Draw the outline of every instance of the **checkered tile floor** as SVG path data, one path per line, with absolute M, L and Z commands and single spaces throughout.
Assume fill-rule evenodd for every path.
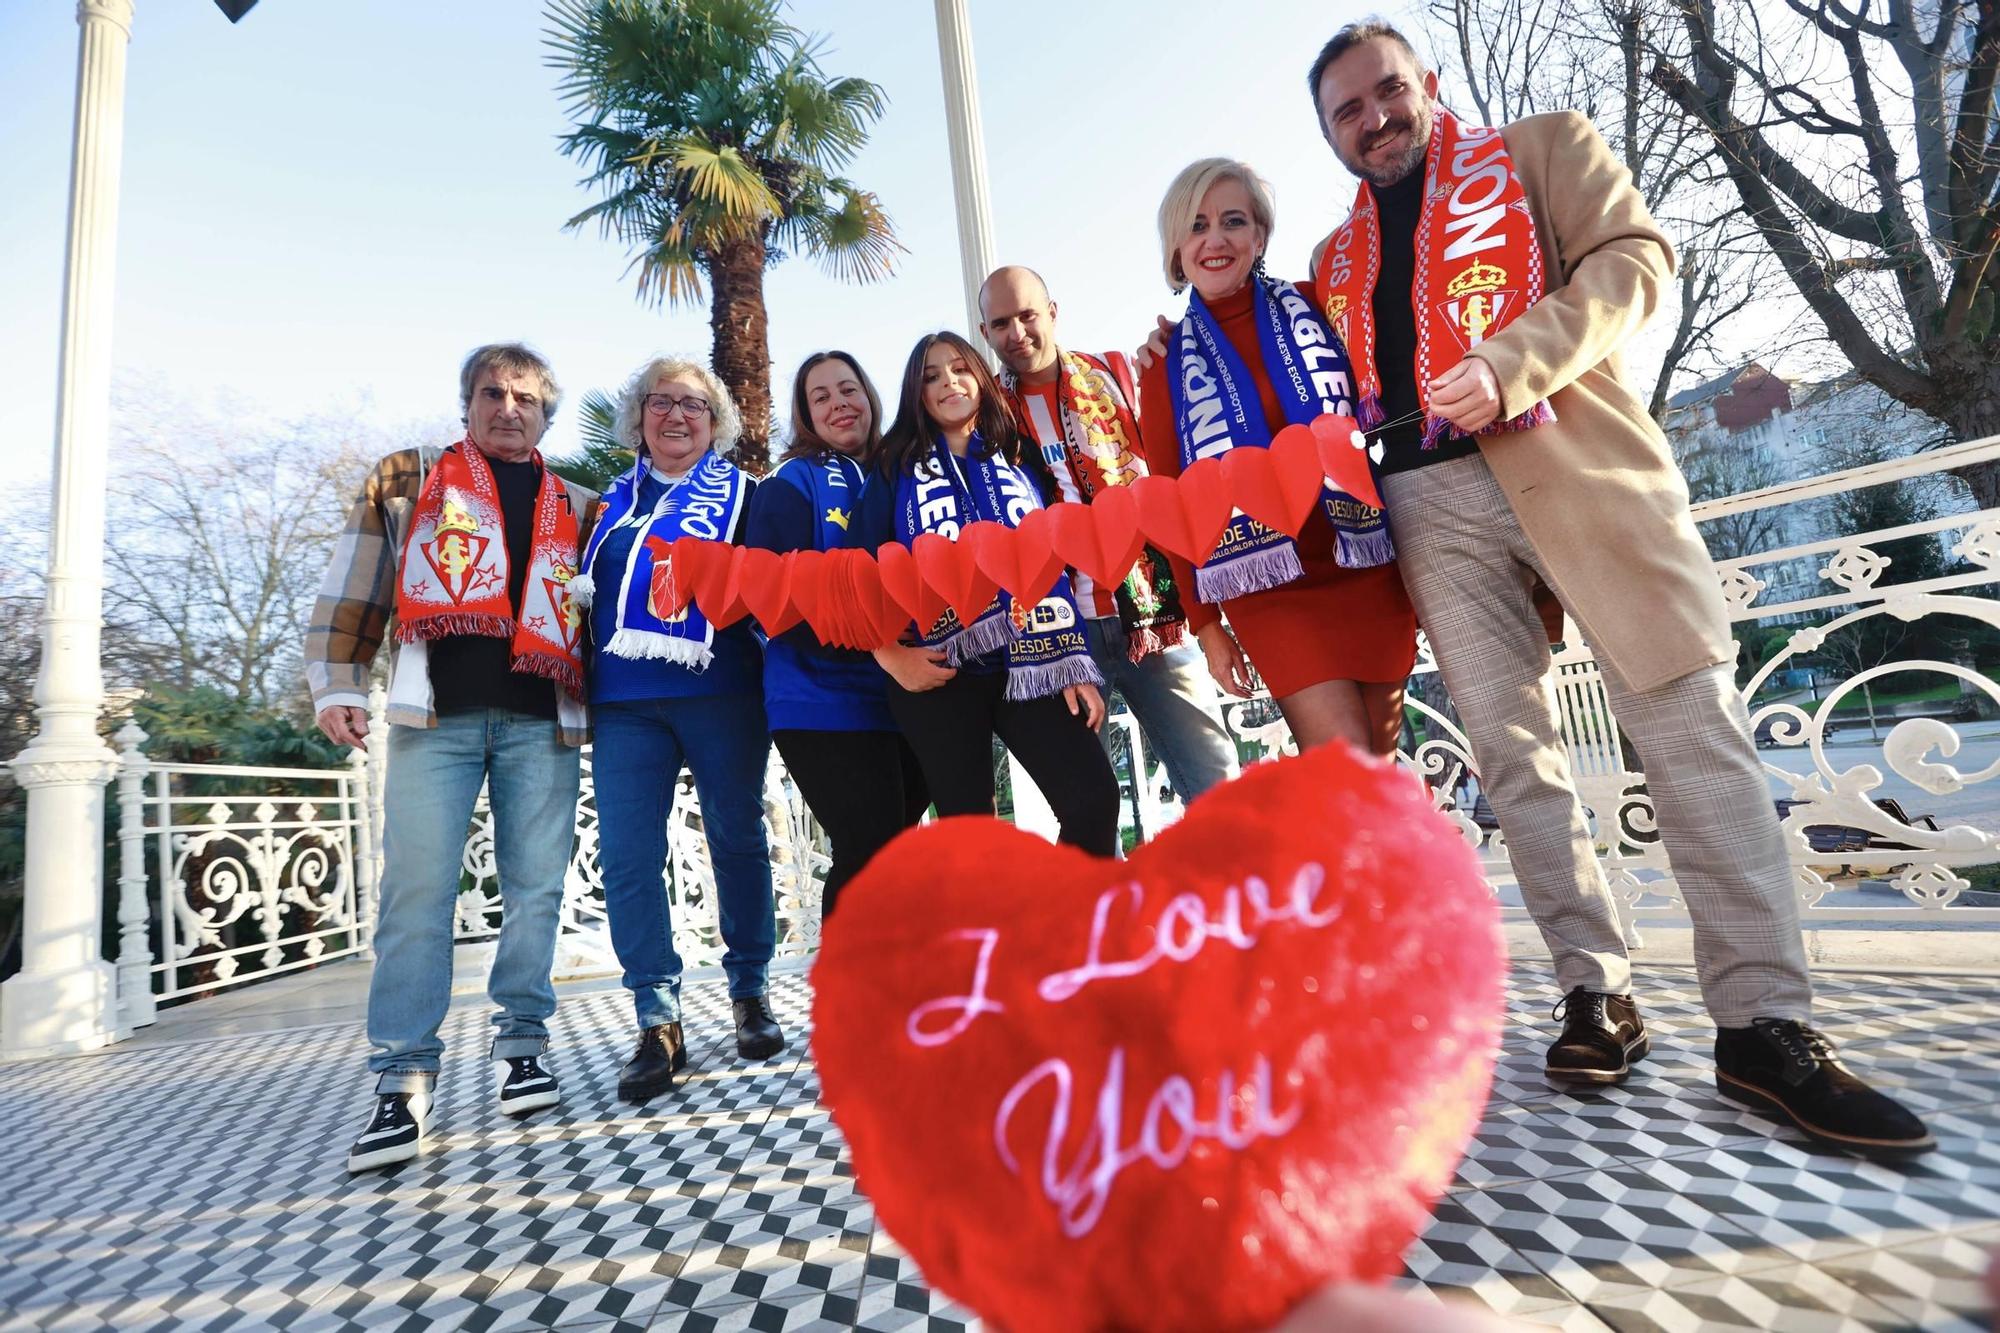
M 753 1067 L 735 1059 L 719 984 L 690 990 L 691 1078 L 639 1115 L 615 1100 L 616 1074 L 632 1039 L 623 991 L 568 997 L 557 1019 L 564 1106 L 517 1123 L 493 1109 L 479 1005 L 454 1010 L 432 1153 L 396 1172 L 349 1178 L 342 1157 L 369 1109 L 359 1033 L 321 1028 L 0 1068 L 0 1325 L 8 1328 L 625 1329 L 962 1328 L 971 1316 L 930 1292 L 856 1189 L 804 1052 L 809 991 L 797 974 L 773 988 L 794 1045 L 779 1061 Z M 1472 1299 L 1528 1324 L 1575 1330 L 1982 1329 L 1979 1273 L 2000 1238 L 2000 994 L 1990 981 L 1845 976 L 1821 978 L 1821 1022 L 1856 1060 L 1930 1118 L 1943 1149 L 1908 1169 L 1811 1154 L 1711 1091 L 1704 1017 L 1685 969 L 1647 968 L 1654 1055 L 1627 1087 L 1582 1099 L 1553 1090 L 1537 1073 L 1547 1010 L 1558 995 L 1546 970 L 1522 967 L 1509 988 L 1514 1021 L 1487 1118 L 1432 1226 L 1408 1253 L 1405 1283 L 1421 1292 Z

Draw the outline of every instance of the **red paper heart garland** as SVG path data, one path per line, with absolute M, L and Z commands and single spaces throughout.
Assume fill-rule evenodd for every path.
M 1501 1027 L 1504 960 L 1496 909 L 1472 851 L 1408 776 L 1337 745 L 1253 769 L 1197 801 L 1183 820 L 1123 862 L 1098 860 L 987 818 L 950 818 L 899 837 L 845 890 L 814 967 L 814 1058 L 826 1102 L 846 1137 L 859 1185 L 931 1283 L 1005 1329 L 1263 1329 L 1328 1279 L 1386 1279 L 1447 1185 L 1485 1102 Z
M 1361 433 L 1352 418 L 1323 416 L 1309 424 L 1284 427 L 1266 449 L 1240 449 L 1192 464 L 1177 477 L 1151 476 L 1100 492 L 1089 506 L 1061 502 L 1029 513 L 1013 530 L 989 521 L 969 524 L 956 542 L 928 534 L 918 537 L 912 550 L 890 543 L 874 553 L 798 551 L 782 555 L 685 537 L 671 543 L 649 538 L 657 557 L 652 601 L 664 620 L 692 600 L 718 629 L 750 613 L 773 636 L 804 620 L 828 645 L 867 650 L 891 644 L 911 620 L 929 629 L 947 609 L 970 625 L 1001 588 L 1021 602 L 1040 602 L 1067 564 L 1102 584 L 1115 585 L 1129 572 L 1146 542 L 1197 564 L 1209 556 L 1236 510 L 1296 539 L 1327 481 L 1368 504 L 1380 507 Z

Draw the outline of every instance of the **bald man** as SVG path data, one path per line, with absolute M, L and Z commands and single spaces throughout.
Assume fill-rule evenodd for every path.
M 1126 485 L 1145 473 L 1135 410 L 1138 398 L 1130 366 L 1121 353 L 1085 354 L 1065 350 L 1056 343 L 1056 307 L 1041 279 L 1032 269 L 1007 265 L 988 276 L 980 291 L 981 332 L 1003 363 L 1001 381 L 1038 446 L 1029 459 L 1043 474 L 1051 497 L 1084 505 L 1107 486 Z M 1070 574 L 1093 658 L 1110 688 L 1122 695 L 1181 800 L 1188 801 L 1235 771 L 1236 759 L 1202 656 L 1187 633 L 1186 605 L 1165 556 L 1148 545 L 1121 583 L 1107 587 L 1074 570 Z M 1099 735 L 1109 749 L 1108 728 Z

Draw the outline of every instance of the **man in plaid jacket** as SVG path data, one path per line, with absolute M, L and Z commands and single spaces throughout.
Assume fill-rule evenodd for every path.
M 490 978 L 499 1105 L 508 1114 L 523 1114 L 559 1101 L 558 1081 L 543 1062 L 555 1001 L 551 975 L 560 904 L 572 847 L 580 747 L 587 738 L 574 610 L 564 590 L 596 510 L 596 494 L 548 473 L 536 448 L 561 394 L 545 360 L 524 345 L 498 344 L 478 348 L 464 361 L 460 385 L 467 439 L 447 448 L 405 449 L 381 459 L 361 486 L 318 598 L 306 639 L 307 676 L 321 730 L 337 743 L 364 747 L 371 742 L 366 704 L 369 669 L 393 621 L 399 625 L 391 671 L 382 876 L 367 1024 L 378 1104 L 347 1160 L 356 1171 L 407 1160 L 422 1151 L 443 1046 L 438 1034 L 450 1000 L 453 923 L 467 828 L 481 785 L 489 789 L 504 917 Z

